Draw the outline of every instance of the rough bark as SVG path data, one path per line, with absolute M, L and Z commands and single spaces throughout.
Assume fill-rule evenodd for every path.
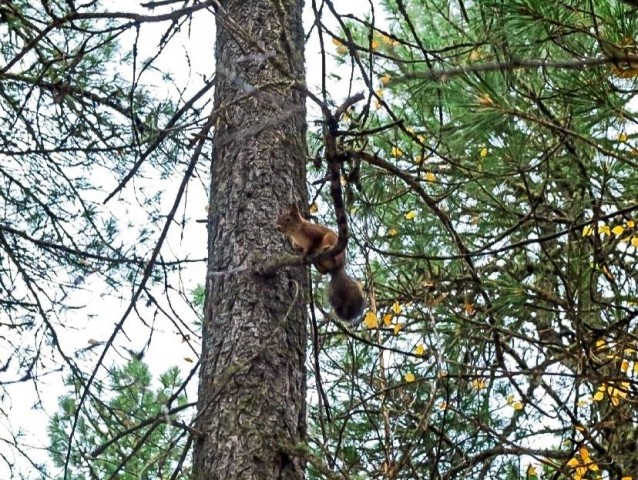
M 222 8 L 218 9 L 216 48 L 217 82 L 214 101 L 217 114 L 214 126 L 209 215 L 208 271 L 200 380 L 197 429 L 203 433 L 194 448 L 194 478 L 199 479 L 303 479 L 303 462 L 284 453 L 286 449 L 299 444 L 305 436 L 305 372 L 306 318 L 305 277 L 303 268 L 282 269 L 269 279 L 240 268 L 255 262 L 264 262 L 288 249 L 283 237 L 275 228 L 276 216 L 293 200 L 306 201 L 305 172 L 306 142 L 305 97 L 290 87 L 291 79 L 302 80 L 304 72 L 301 0 L 229 0 L 220 2 Z

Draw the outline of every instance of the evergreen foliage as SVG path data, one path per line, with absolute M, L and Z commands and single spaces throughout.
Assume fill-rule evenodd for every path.
M 292 79 L 284 86 L 306 94 L 318 120 L 310 123 L 310 210 L 317 221 L 335 226 L 325 159 L 326 139 L 336 140 L 349 219 L 348 270 L 363 281 L 370 307 L 357 330 L 332 321 L 324 292 L 328 281 L 312 272 L 307 445 L 283 445 L 281 451 L 304 458 L 309 478 L 638 480 L 636 297 L 638 154 L 635 98 L 638 73 L 638 11 L 633 1 L 605 0 L 548 2 L 544 0 L 389 0 L 361 2 L 307 1 L 312 18 L 309 62 L 322 66 L 321 78 Z M 115 12 L 96 2 L 11 0 L 0 7 L 0 127 L 0 193 L 4 215 L 0 222 L 0 379 L 2 402 L 11 399 L 11 384 L 28 381 L 38 388 L 47 375 L 62 369 L 73 392 L 64 396 L 50 426 L 52 460 L 75 478 L 179 478 L 191 422 L 184 410 L 165 423 L 161 407 L 182 385 L 173 370 L 155 390 L 142 363 L 110 368 L 107 381 L 96 377 L 94 368 L 110 364 L 96 351 L 113 351 L 122 323 L 115 325 L 112 339 L 70 348 L 68 321 L 79 308 L 77 290 L 94 288 L 135 308 L 147 301 L 157 315 L 169 318 L 181 341 L 196 341 L 197 316 L 181 321 L 169 299 L 152 294 L 149 284 L 186 298 L 177 276 L 186 260 L 163 244 L 169 225 L 185 226 L 191 218 L 179 208 L 191 176 L 197 177 L 197 141 L 205 156 L 212 71 L 187 95 L 163 98 L 158 84 L 173 87 L 173 79 L 158 66 L 159 55 L 196 19 L 212 13 L 217 2 L 151 2 L 138 13 Z M 366 97 L 339 117 L 338 132 L 323 123 L 323 114 L 360 90 Z M 139 43 L 149 25 L 162 23 L 164 30 L 155 55 L 139 59 Z M 0 455 L 0 462 L 18 476 L 15 457 L 28 458 L 18 434 L 0 436 L 18 454 Z M 216 10 L 238 42 L 258 43 L 269 61 L 268 48 Z M 181 187 L 169 197 L 161 180 L 176 178 Z M 145 214 L 141 221 L 127 215 L 140 205 Z M 180 392 L 171 408 L 188 406 Z M 242 77 L 236 87 L 256 86 Z
M 188 478 L 188 470 L 181 471 L 184 461 L 180 452 L 187 451 L 188 431 L 184 429 L 180 413 L 190 406 L 184 393 L 180 391 L 181 379 L 177 368 L 172 368 L 159 376 L 159 386 L 155 388 L 147 365 L 135 358 L 121 368 L 115 368 L 108 372 L 108 385 L 96 384 L 91 399 L 85 403 L 80 414 L 75 436 L 78 447 L 73 449 L 70 462 L 72 466 L 68 478 L 77 480 L 93 478 L 97 479 L 116 478 L 123 480 Z M 51 457 L 56 467 L 64 467 L 71 428 L 83 386 L 69 377 L 67 384 L 74 393 L 64 395 L 59 401 L 59 411 L 53 415 L 49 424 L 49 432 Z M 52 478 L 65 478 L 54 474 Z
M 326 51 L 352 70 L 353 91 L 365 84 L 371 95 L 367 104 L 349 111 L 340 124 L 352 229 L 350 257 L 373 300 L 362 330 L 345 343 L 341 331 L 321 324 L 315 375 L 321 375 L 324 402 L 313 407 L 315 453 L 349 478 L 515 479 L 522 478 L 635 478 L 638 467 L 636 452 L 636 329 L 637 174 L 635 158 L 636 27 L 637 11 L 626 3 L 609 1 L 555 3 L 529 0 L 468 2 L 389 0 L 365 18 L 342 17 L 338 4 L 326 4 L 341 26 L 325 36 Z M 313 478 L 325 477 L 311 466 Z

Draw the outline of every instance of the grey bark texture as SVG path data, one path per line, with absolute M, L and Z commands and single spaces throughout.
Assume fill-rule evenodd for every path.
M 261 277 L 240 267 L 269 260 L 290 250 L 285 239 L 275 228 L 276 216 L 294 200 L 306 201 L 305 166 L 306 152 L 305 97 L 290 86 L 292 79 L 303 81 L 304 74 L 302 12 L 302 1 L 292 0 L 221 0 L 217 14 L 216 55 L 217 73 L 214 105 L 218 113 L 214 125 L 209 214 L 208 272 L 204 320 L 197 422 L 196 428 L 204 434 L 194 447 L 194 479 L 302 479 L 304 474 L 302 461 L 285 453 L 286 447 L 298 445 L 305 438 L 305 418 L 306 276 L 303 268 L 282 269 L 270 278 Z

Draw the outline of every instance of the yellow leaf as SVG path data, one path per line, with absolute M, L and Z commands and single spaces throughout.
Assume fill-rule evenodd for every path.
M 380 79 L 381 84 L 385 86 L 389 84 L 392 78 L 390 74 L 386 73 Z
M 537 476 L 537 470 L 535 466 L 533 465 L 529 465 L 527 471 L 527 475 L 530 476 Z
M 419 356 L 423 356 L 425 352 L 425 346 L 422 344 L 418 344 L 415 348 L 415 352 L 414 350 L 415 355 Z
M 483 57 L 478 49 L 474 49 L 470 52 L 469 59 L 472 61 L 477 61 L 481 59 Z
M 413 373 L 409 372 L 410 373 L 405 374 L 404 378 L 406 382 L 410 383 L 414 381 L 415 379 L 415 377 Z
M 474 307 L 472 303 L 467 301 L 466 301 L 464 305 L 465 314 L 470 315 L 473 313 L 474 313 Z
M 309 207 L 309 213 L 311 214 L 315 214 L 319 212 L 318 206 L 316 202 L 313 202 Z
M 599 391 L 593 396 L 593 400 L 595 401 L 599 401 L 603 399 L 604 397 L 604 393 Z
M 596 463 L 592 463 L 588 465 L 588 468 L 592 471 L 599 471 L 599 468 L 597 464 Z
M 440 410 L 447 410 L 448 406 L 447 402 L 445 401 L 441 401 L 438 406 Z
M 489 94 L 486 93 L 481 95 L 477 98 L 478 103 L 481 105 L 486 106 L 490 106 L 494 103 Z M 484 156 L 486 155 L 481 155 Z
M 634 220 L 628 220 L 626 223 L 627 228 L 634 228 L 635 224 Z
M 422 135 L 417 135 L 417 138 L 422 144 L 425 143 L 426 137 Z
M 631 240 L 631 245 L 637 248 L 638 248 L 638 238 L 637 236 L 633 236 Z
M 189 357 L 183 357 L 184 360 L 189 363 L 193 363 L 193 359 Z
M 485 389 L 486 387 L 486 383 L 484 379 L 480 378 L 478 379 L 474 379 L 471 384 L 474 389 L 478 390 Z
M 609 226 L 605 225 L 603 225 L 598 227 L 599 232 L 609 235 L 610 235 L 611 231 Z
M 589 454 L 588 449 L 584 446 L 583 446 L 579 448 L 579 450 L 580 456 L 584 463 L 588 463 L 589 461 Z
M 482 150 L 481 148 L 480 154 L 479 152 L 480 157 L 486 157 L 488 154 L 488 150 L 485 146 Z
M 631 476 L 625 476 L 620 479 L 622 480 L 633 480 L 633 477 Z
M 618 400 L 621 398 L 625 398 L 627 394 L 625 391 L 619 389 L 612 385 L 611 385 L 607 387 L 607 392 L 610 397 L 612 397 L 612 404 L 614 399 Z
M 373 39 L 371 43 L 371 49 L 374 50 L 378 49 L 379 48 L 379 44 L 378 41 Z
M 411 210 L 404 215 L 407 220 L 412 220 L 416 217 L 417 213 L 413 210 Z
M 401 314 L 402 308 L 398 301 L 395 301 L 391 308 L 393 312 L 397 315 Z
M 585 225 L 587 226 L 583 227 L 582 234 L 583 237 L 593 235 L 594 231 L 592 226 L 590 225 Z
M 386 313 L 383 317 L 383 322 L 384 326 L 389 327 L 392 322 L 393 317 L 391 313 Z
M 397 157 L 402 157 L 403 155 L 403 151 L 399 148 L 395 146 L 393 148 L 392 146 L 391 152 L 392 156 Z
M 382 34 L 380 38 L 381 38 L 382 43 L 386 44 L 387 45 L 392 45 L 393 41 L 391 38 L 386 35 Z
M 430 182 L 434 182 L 436 179 L 436 177 L 434 173 L 432 172 L 425 172 L 423 176 L 426 181 Z
M 422 155 L 418 155 L 414 158 L 414 162 L 417 164 L 421 164 L 423 162 L 423 158 Z
M 617 236 L 621 235 L 624 231 L 624 227 L 620 225 L 617 225 L 611 230 L 613 234 Z
M 342 45 L 342 42 L 337 38 L 333 37 L 331 40 L 332 44 L 336 46 Z
M 585 432 L 585 428 L 581 425 L 576 425 L 574 426 L 575 430 L 576 430 L 580 432 Z
M 596 341 L 595 346 L 596 344 L 596 349 L 599 350 L 604 349 L 606 346 L 606 342 L 604 339 L 600 339 Z
M 514 409 L 515 410 L 521 410 L 524 408 L 522 402 L 518 401 L 514 401 L 516 402 L 513 402 L 512 406 Z
M 345 55 L 347 52 L 348 54 L 348 48 L 344 45 L 340 45 L 338 46 L 337 46 L 336 50 L 339 55 Z
M 428 277 L 424 277 L 421 282 L 421 283 L 424 287 L 429 288 L 435 285 L 434 281 L 430 278 Z
M 628 360 L 624 359 L 621 364 L 620 369 L 623 373 L 627 371 L 629 367 L 629 363 Z
M 618 141 L 622 142 L 626 142 L 628 138 L 626 133 L 625 132 L 621 132 L 618 136 Z
M 635 363 L 633 367 L 633 369 L 632 369 L 634 374 L 638 374 L 638 363 Z
M 618 77 L 623 78 L 633 78 L 638 76 L 638 70 L 624 66 L 620 67 L 616 65 L 612 65 L 609 67 L 612 74 Z
M 575 458 L 571 458 L 567 463 L 566 465 L 570 467 L 575 467 L 579 465 L 579 463 L 577 459 Z
M 393 327 L 393 333 L 395 336 L 398 335 L 399 331 L 403 328 L 403 323 L 395 323 Z
M 375 313 L 371 311 L 368 311 L 365 316 L 363 323 L 368 329 L 374 329 L 378 327 L 378 322 L 377 317 Z
M 398 235 L 399 231 L 395 228 L 394 229 L 393 227 L 388 230 L 388 235 L 389 237 L 393 237 L 397 235 Z

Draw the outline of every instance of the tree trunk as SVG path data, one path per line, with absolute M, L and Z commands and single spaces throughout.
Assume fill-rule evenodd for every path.
M 296 445 L 305 438 L 305 411 L 306 279 L 302 268 L 282 269 L 269 279 L 255 275 L 251 269 L 240 269 L 255 263 L 264 263 L 288 249 L 285 239 L 275 228 L 276 216 L 294 200 L 306 201 L 305 172 L 306 145 L 305 97 L 289 86 L 292 79 L 303 81 L 304 69 L 303 49 L 302 2 L 297 0 L 221 0 L 217 14 L 215 107 L 217 114 L 214 129 L 209 215 L 208 271 L 201 363 L 197 429 L 204 433 L 194 448 L 194 479 L 303 479 L 303 462 L 284 453 L 287 446 Z

